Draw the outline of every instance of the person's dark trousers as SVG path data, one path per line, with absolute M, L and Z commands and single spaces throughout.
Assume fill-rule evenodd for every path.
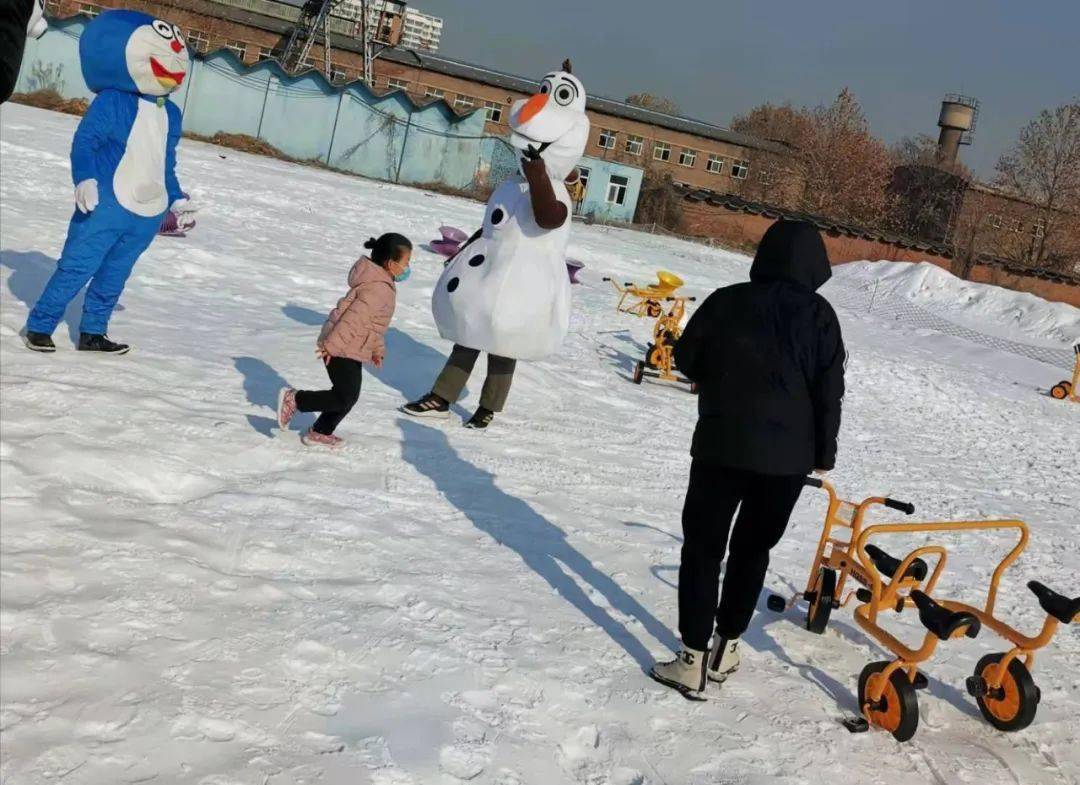
M 682 519 L 684 537 L 679 575 L 679 627 L 684 647 L 700 651 L 707 650 L 714 626 L 718 635 L 730 639 L 740 637 L 747 629 L 764 583 L 770 551 L 781 539 L 803 486 L 804 475 L 768 475 L 720 466 L 701 459 L 693 459 Z M 717 600 L 720 572 L 727 549 L 727 564 L 719 606 Z
M 458 400 L 472 372 L 480 352 L 471 348 L 455 345 L 441 373 L 437 378 L 432 391 L 444 400 L 452 404 Z M 502 412 L 508 396 L 516 366 L 516 359 L 488 354 L 487 375 L 481 391 L 479 405 L 493 412 Z
M 297 409 L 302 412 L 322 412 L 312 427 L 315 432 L 326 435 L 332 434 L 338 425 L 354 406 L 359 397 L 362 379 L 362 363 L 348 358 L 332 357 L 326 367 L 332 386 L 331 390 L 315 391 L 297 391 L 295 397 Z

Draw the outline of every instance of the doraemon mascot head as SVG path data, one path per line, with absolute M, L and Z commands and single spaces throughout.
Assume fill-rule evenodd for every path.
M 167 95 L 180 85 L 188 72 L 190 61 L 186 45 L 177 26 L 144 13 L 126 10 L 112 10 L 101 14 L 88 24 L 81 36 L 79 46 L 82 71 L 87 84 L 94 93 L 107 89 L 158 97 Z
M 515 102 L 510 114 L 511 143 L 515 148 L 524 152 L 530 146 L 539 151 L 551 178 L 562 180 L 570 174 L 583 154 L 587 143 L 590 125 L 586 112 L 586 92 L 580 80 L 571 73 L 570 63 L 566 60 L 561 71 L 549 73 L 542 79 L 538 94 Z

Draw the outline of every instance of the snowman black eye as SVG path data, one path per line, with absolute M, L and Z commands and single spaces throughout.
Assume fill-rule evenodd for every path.
M 562 86 L 556 91 L 555 96 L 556 101 L 559 105 L 566 106 L 573 102 L 575 96 L 573 91 L 567 86 Z
M 162 20 L 154 20 L 152 26 L 156 33 L 166 40 L 171 40 L 174 36 L 173 26 Z
M 540 92 L 542 94 L 546 94 L 550 93 L 551 89 L 551 85 L 546 81 L 541 85 Z
M 492 212 L 490 217 L 492 225 L 495 226 L 499 225 L 503 220 L 505 215 L 503 209 L 496 207 Z
M 182 44 L 184 44 L 184 40 L 181 34 L 181 31 L 179 27 L 173 24 L 173 31 L 175 39 Z

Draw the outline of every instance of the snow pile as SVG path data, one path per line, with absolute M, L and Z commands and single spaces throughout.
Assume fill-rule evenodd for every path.
M 986 284 L 966 281 L 931 263 L 860 261 L 834 267 L 836 283 L 869 287 L 877 294 L 904 298 L 917 305 L 961 325 L 999 336 L 1066 347 L 1080 341 L 1080 310 L 1065 303 L 1049 302 L 1035 295 Z
M 856 675 L 884 652 L 858 631 L 845 608 L 821 637 L 803 630 L 799 614 L 758 614 L 744 639 L 743 669 L 705 704 L 692 704 L 646 678 L 642 669 L 676 643 L 680 515 L 696 401 L 682 389 L 628 379 L 650 336 L 650 322 L 615 313 L 616 295 L 602 277 L 646 282 L 661 268 L 678 273 L 697 297 L 747 276 L 747 258 L 697 245 L 603 227 L 574 226 L 571 255 L 584 261 L 565 349 L 547 362 L 520 364 L 507 410 L 485 434 L 460 428 L 480 392 L 479 375 L 447 424 L 420 423 L 395 412 L 402 401 L 426 392 L 450 348 L 435 332 L 429 302 L 443 259 L 418 247 L 411 280 L 402 285 L 384 369 L 366 370 L 361 400 L 338 431 L 349 443 L 339 454 L 309 452 L 272 420 L 279 387 L 326 384 L 312 345 L 365 238 L 392 229 L 422 242 L 447 223 L 471 230 L 482 219 L 483 205 L 183 141 L 181 176 L 204 208 L 188 238 L 158 238 L 138 263 L 110 331 L 136 348 L 124 358 L 87 357 L 71 350 L 77 303 L 50 357 L 26 352 L 17 336 L 59 253 L 72 206 L 67 154 L 76 118 L 5 104 L 0 115 L 0 492 L 1 780 L 12 785 L 151 783 L 215 785 L 534 785 L 751 785 L 956 785 L 967 782 L 1067 785 L 1080 781 L 1080 637 L 1075 624 L 1038 655 L 1035 676 L 1044 697 L 1033 727 L 1009 736 L 987 726 L 962 686 L 981 655 L 1005 647 L 993 634 L 942 643 L 926 670 L 919 734 L 903 748 L 882 732 L 850 736 L 837 721 L 855 708 Z M 1003 581 L 997 611 L 1028 633 L 1045 618 L 1023 583 L 1034 578 L 1071 595 L 1080 588 L 1078 408 L 1042 394 L 1063 373 L 1051 365 L 924 329 L 905 329 L 875 309 L 840 307 L 850 361 L 836 484 L 849 497 L 885 493 L 912 501 L 928 520 L 1020 516 L 1032 526 L 1031 544 Z M 772 559 L 766 590 L 790 593 L 803 588 L 824 509 L 822 494 L 807 491 Z M 954 540 L 939 592 L 978 602 L 1007 538 L 984 531 Z M 887 622 L 909 644 L 923 635 L 907 612 Z

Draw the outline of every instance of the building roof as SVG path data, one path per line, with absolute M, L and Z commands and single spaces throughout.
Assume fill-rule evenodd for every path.
M 632 105 L 625 102 L 598 96 L 588 96 L 588 107 L 594 111 L 749 148 L 779 153 L 787 152 L 787 148 L 781 144 L 738 133 L 717 125 L 694 119 L 665 113 Z M 380 58 L 401 64 L 528 94 L 537 91 L 539 82 L 429 52 L 418 52 L 399 48 L 386 50 L 380 54 Z
M 631 120 L 743 147 L 782 154 L 789 152 L 788 148 L 779 143 L 737 133 L 718 125 L 695 119 L 665 113 L 632 105 L 625 102 L 598 96 L 589 96 L 587 107 L 599 113 Z M 377 55 L 382 59 L 397 63 L 527 94 L 535 92 L 540 84 L 536 81 L 430 52 L 422 52 L 401 48 L 389 48 Z M 247 24 L 284 35 L 290 32 L 292 24 L 285 20 L 236 7 L 225 0 L 216 0 L 217 4 L 227 7 L 230 17 Z M 362 43 L 357 39 L 330 32 L 330 47 L 362 54 Z M 296 7 L 303 5 L 303 0 L 275 0 Z

